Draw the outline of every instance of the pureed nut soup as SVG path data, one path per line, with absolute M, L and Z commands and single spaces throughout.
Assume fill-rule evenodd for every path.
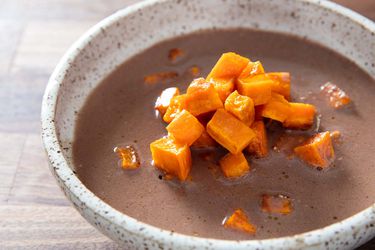
M 75 169 L 81 181 L 96 195 L 119 211 L 151 225 L 180 233 L 203 237 L 238 240 L 271 238 L 296 234 L 323 227 L 349 217 L 375 202 L 375 160 L 373 154 L 375 148 L 373 130 L 375 123 L 374 109 L 375 105 L 375 81 L 353 63 L 328 49 L 298 38 L 281 34 L 239 29 L 198 32 L 159 43 L 125 62 L 107 77 L 92 93 L 79 113 L 73 146 L 73 157 Z M 291 72 L 291 101 L 309 103 L 316 107 L 317 113 L 314 125 L 308 131 L 288 130 L 276 122 L 265 121 L 268 138 L 268 157 L 258 159 L 246 154 L 251 170 L 246 176 L 235 179 L 225 178 L 217 162 L 228 152 L 220 147 L 213 150 L 192 150 L 192 167 L 189 179 L 184 182 L 168 178 L 152 165 L 150 143 L 166 135 L 166 124 L 154 110 L 155 101 L 162 91 L 169 87 L 178 87 L 183 93 L 192 80 L 198 77 L 206 77 L 222 53 L 233 51 L 254 61 L 260 60 L 267 72 L 278 71 Z M 305 138 L 317 131 L 340 131 L 340 138 L 334 142 L 335 160 L 324 172 L 311 167 L 293 155 L 293 148 Z M 336 84 L 350 96 L 352 103 L 343 109 L 334 109 L 319 88 L 328 82 Z M 244 211 L 256 229 L 255 235 L 229 229 L 222 225 L 223 219 L 231 215 L 237 209 Z M 134 170 L 125 170 L 119 165 L 118 148 L 134 147 L 140 163 L 135 161 Z M 271 213 L 264 206 L 265 198 L 287 197 L 290 202 L 289 213 Z

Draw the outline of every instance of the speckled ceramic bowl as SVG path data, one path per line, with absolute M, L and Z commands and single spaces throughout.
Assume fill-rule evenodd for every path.
M 50 79 L 44 96 L 42 112 L 43 141 L 49 158 L 51 170 L 63 191 L 79 212 L 93 225 L 106 235 L 123 244 L 128 249 L 138 248 L 143 249 L 271 249 L 279 248 L 288 249 L 304 248 L 311 249 L 347 249 L 360 245 L 375 235 L 375 205 L 345 220 L 321 229 L 294 236 L 263 240 L 231 241 L 200 238 L 174 233 L 145 224 L 119 212 L 98 198 L 84 186 L 75 174 L 71 158 L 71 149 L 77 112 L 82 106 L 86 98 L 99 82 L 120 64 L 137 53 L 165 39 L 202 29 L 240 27 L 288 33 L 322 44 L 354 61 L 370 75 L 375 75 L 375 24 L 363 17 L 349 10 L 327 1 L 317 0 L 167 0 L 158 1 L 152 0 L 139 3 L 115 13 L 92 28 L 75 43 L 61 60 Z

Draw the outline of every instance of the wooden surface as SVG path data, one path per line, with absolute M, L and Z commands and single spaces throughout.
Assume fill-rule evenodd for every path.
M 49 76 L 60 58 L 72 42 L 91 26 L 103 18 L 137 0 L 0 0 L 0 7 L 0 193 L 0 249 L 15 249 L 19 248 L 40 249 L 117 249 L 117 245 L 98 232 L 82 218 L 70 205 L 57 186 L 49 171 L 40 136 L 40 125 L 39 121 L 42 95 Z M 339 0 L 344 4 L 375 20 L 375 0 Z M 374 240 L 361 249 L 375 249 L 375 240 Z

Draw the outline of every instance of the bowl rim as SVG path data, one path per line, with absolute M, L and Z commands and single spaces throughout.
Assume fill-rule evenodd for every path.
M 368 225 L 369 216 L 375 213 L 375 203 L 363 210 L 343 220 L 322 228 L 290 236 L 255 240 L 226 240 L 200 237 L 182 234 L 159 228 L 143 222 L 120 212 L 103 201 L 88 189 L 78 178 L 69 166 L 68 162 L 61 153 L 63 151 L 59 143 L 54 119 L 60 86 L 70 66 L 69 62 L 73 60 L 88 43 L 92 38 L 98 35 L 103 28 L 114 25 L 116 21 L 141 9 L 163 2 L 167 2 L 171 0 L 144 0 L 124 8 L 107 17 L 92 27 L 71 46 L 61 59 L 54 70 L 49 80 L 43 96 L 41 113 L 42 139 L 48 158 L 51 170 L 56 179 L 61 182 L 68 192 L 84 203 L 86 207 L 97 214 L 109 223 L 113 223 L 129 232 L 136 234 L 141 235 L 145 238 L 152 236 L 153 240 L 163 243 L 183 246 L 192 245 L 198 246 L 223 247 L 223 249 L 227 249 L 235 247 L 244 248 L 251 246 L 258 246 L 262 247 L 273 246 L 282 246 L 286 247 L 301 246 L 318 247 L 322 242 L 326 242 L 335 236 L 337 232 L 341 232 L 345 234 L 349 234 L 353 228 L 362 228 Z M 296 0 L 294 1 L 306 2 L 313 5 L 322 7 L 327 10 L 341 15 L 360 25 L 365 29 L 375 34 L 375 23 L 363 16 L 347 8 L 335 3 L 325 0 Z M 145 229 L 141 232 L 137 231 L 140 227 Z

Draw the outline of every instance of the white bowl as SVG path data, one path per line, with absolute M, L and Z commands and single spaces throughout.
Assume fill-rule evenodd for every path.
M 73 45 L 61 60 L 51 77 L 45 92 L 42 109 L 42 132 L 44 144 L 49 158 L 51 170 L 63 191 L 79 212 L 93 225 L 106 235 L 130 248 L 167 249 L 273 249 L 277 248 L 290 249 L 302 248 L 311 249 L 348 249 L 361 245 L 375 235 L 375 204 L 347 219 L 324 228 L 293 236 L 262 240 L 235 241 L 208 239 L 178 234 L 143 223 L 116 210 L 101 200 L 85 187 L 75 174 L 71 158 L 71 149 L 77 112 L 82 106 L 87 96 L 100 81 L 123 62 L 137 53 L 163 40 L 202 29 L 243 27 L 291 34 L 319 43 L 356 62 L 358 66 L 371 75 L 375 76 L 375 23 L 349 10 L 328 1 L 316 0 L 270 0 L 266 1 L 252 0 L 152 0 L 142 2 L 119 11 L 94 26 Z

